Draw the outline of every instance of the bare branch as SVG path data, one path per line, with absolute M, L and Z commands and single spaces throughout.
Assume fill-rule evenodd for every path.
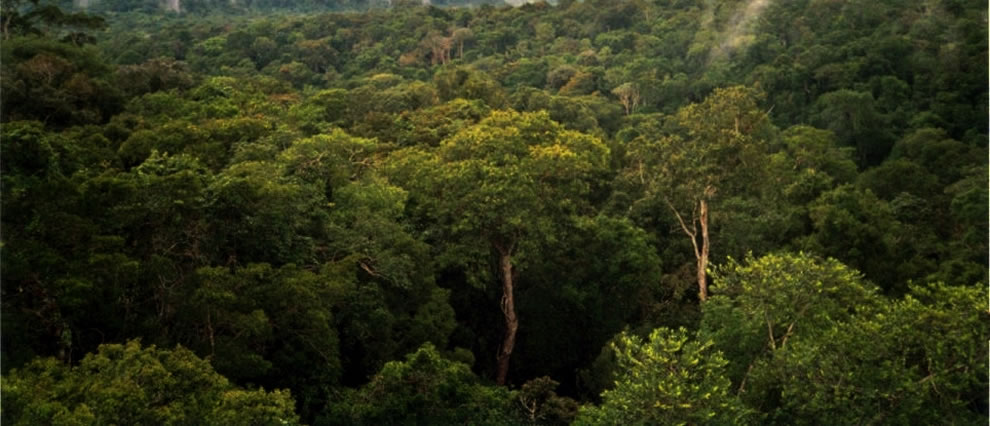
M 740 394 L 744 392 L 745 386 L 749 375 L 754 367 L 755 363 L 756 363 L 756 359 L 754 359 L 749 365 L 746 372 L 743 377 L 741 381 L 740 385 L 737 391 L 737 394 Z
M 689 230 L 681 215 L 669 200 L 668 198 L 664 197 L 664 200 L 668 206 L 677 218 L 683 231 L 689 236 L 691 241 L 693 245 L 696 258 L 700 258 L 701 254 L 696 239 L 696 231 Z
M 767 325 L 769 336 L 769 341 L 772 349 L 775 350 L 777 349 L 774 335 L 773 333 L 772 324 L 769 318 L 765 313 L 764 315 Z
M 782 349 L 786 344 L 788 339 L 792 334 L 794 327 L 795 326 L 797 321 L 795 321 L 790 324 L 782 339 L 781 346 Z

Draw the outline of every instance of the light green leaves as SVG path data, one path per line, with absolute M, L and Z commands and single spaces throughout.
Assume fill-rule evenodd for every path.
M 716 271 L 713 298 L 706 304 L 699 339 L 712 339 L 728 356 L 727 371 L 739 396 L 753 407 L 758 407 L 767 414 L 766 421 L 779 424 L 854 423 L 969 423 L 978 414 L 971 396 L 987 383 L 985 342 L 990 334 L 986 321 L 985 298 L 978 289 L 943 285 L 913 286 L 910 294 L 899 300 L 885 299 L 855 271 L 834 260 L 822 260 L 806 255 L 781 254 L 748 259 L 743 264 L 731 261 Z
M 437 222 L 438 230 L 447 235 L 448 244 L 466 244 L 487 253 L 488 248 L 497 245 L 506 250 L 536 254 L 540 245 L 552 242 L 569 216 L 586 211 L 591 178 L 607 169 L 609 150 L 601 141 L 593 137 L 564 129 L 549 119 L 547 113 L 523 113 L 496 111 L 477 125 L 465 129 L 445 140 L 435 152 L 416 150 L 401 151 L 391 158 L 390 171 L 411 189 L 416 205 Z M 462 250 L 461 255 L 449 258 L 449 262 L 468 263 Z M 524 256 L 514 256 L 514 262 L 526 262 Z
M 288 391 L 266 392 L 262 389 L 251 391 L 235 388 L 222 376 L 214 372 L 209 363 L 180 346 L 172 350 L 157 349 L 154 345 L 142 348 L 138 341 L 131 341 L 126 344 L 101 345 L 98 352 L 86 356 L 77 367 L 69 367 L 52 359 L 38 359 L 3 378 L 3 423 L 20 425 L 41 424 L 90 425 L 105 424 L 180 424 L 197 423 L 220 424 L 298 424 L 298 417 L 294 412 L 294 404 Z
M 772 418 L 783 424 L 809 423 L 809 419 L 828 419 L 829 423 L 932 424 L 976 424 L 984 413 L 979 407 L 986 389 L 987 342 L 989 335 L 984 293 L 977 288 L 937 285 L 917 286 L 904 299 L 888 302 L 875 312 L 859 314 L 847 322 L 836 322 L 818 339 L 797 344 L 782 351 L 775 361 L 775 371 L 763 372 L 781 395 L 780 407 L 771 413 Z
M 635 335 L 621 334 L 613 345 L 621 372 L 614 389 L 602 393 L 603 402 L 600 407 L 587 406 L 582 409 L 575 423 L 579 425 L 606 424 L 737 424 L 745 421 L 750 413 L 730 391 L 731 384 L 722 371 L 727 363 L 721 353 L 715 350 L 711 341 L 700 341 L 690 338 L 686 329 L 673 330 L 662 328 L 653 331 L 647 341 Z
M 325 420 L 331 424 L 511 424 L 511 419 L 507 418 L 511 411 L 511 393 L 504 387 L 493 388 L 482 385 L 466 364 L 444 359 L 432 344 L 425 344 L 416 351 L 407 355 L 404 360 L 388 362 L 368 383 L 357 390 L 348 392 L 330 408 L 330 417 Z
M 843 321 L 858 310 L 867 309 L 875 303 L 876 293 L 874 286 L 864 283 L 859 273 L 843 265 L 834 259 L 820 260 L 802 253 L 797 255 L 770 255 L 755 259 L 750 256 L 744 265 L 732 260 L 714 272 L 713 298 L 718 297 L 731 299 L 733 307 L 747 319 L 768 323 L 767 346 L 773 348 L 784 345 L 789 337 L 802 328 L 811 332 L 823 321 Z M 713 330 L 722 327 L 713 325 Z
M 770 255 L 759 258 L 748 257 L 743 264 L 733 260 L 714 271 L 713 298 L 705 304 L 700 334 L 713 341 L 733 362 L 728 368 L 728 376 L 744 391 L 746 378 L 753 366 L 773 356 L 773 352 L 802 339 L 815 340 L 836 321 L 847 321 L 854 312 L 870 309 L 878 303 L 875 287 L 864 282 L 859 274 L 834 260 L 823 260 L 803 254 Z

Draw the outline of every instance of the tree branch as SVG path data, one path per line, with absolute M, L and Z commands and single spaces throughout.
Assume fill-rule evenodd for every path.
M 770 343 L 772 349 L 775 350 L 777 349 L 775 339 L 772 328 L 772 324 L 769 318 L 765 313 L 764 315 L 767 325 L 769 335 L 769 339 Z
M 790 324 L 782 339 L 781 348 L 785 346 L 788 339 L 792 334 L 792 332 L 797 321 L 796 320 Z
M 696 232 L 689 230 L 681 215 L 669 200 L 664 196 L 664 200 L 668 206 L 675 215 L 683 231 L 689 236 L 693 246 L 696 258 L 700 258 L 701 254 L 696 240 Z
M 749 365 L 746 372 L 743 377 L 741 381 L 740 385 L 737 391 L 737 394 L 743 394 L 748 377 L 748 376 L 751 372 L 755 364 L 756 360 L 755 358 Z

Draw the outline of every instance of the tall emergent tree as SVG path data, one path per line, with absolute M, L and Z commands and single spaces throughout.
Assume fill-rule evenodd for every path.
M 497 384 L 505 383 L 519 325 L 515 310 L 514 291 L 516 275 L 529 264 L 537 262 L 543 247 L 554 244 L 561 232 L 572 224 L 569 218 L 586 211 L 585 199 L 590 190 L 592 178 L 607 169 L 609 150 L 599 139 L 566 129 L 549 119 L 548 113 L 523 113 L 496 111 L 483 121 L 445 140 L 435 152 L 412 151 L 395 155 L 401 161 L 408 161 L 415 176 L 406 176 L 403 180 L 411 185 L 423 185 L 427 203 L 445 243 L 444 263 L 465 267 L 474 280 L 482 281 L 493 277 L 487 276 L 489 261 L 497 261 L 502 290 L 501 307 L 506 327 L 503 340 L 497 356 Z
M 708 295 L 706 271 L 708 266 L 711 246 L 710 227 L 711 204 L 716 198 L 720 191 L 737 193 L 755 181 L 761 167 L 760 154 L 766 152 L 766 136 L 770 126 L 767 114 L 758 108 L 757 102 L 762 95 L 754 89 L 738 86 L 716 90 L 700 104 L 692 104 L 680 109 L 672 118 L 673 131 L 660 137 L 641 136 L 632 142 L 627 153 L 628 157 L 626 176 L 643 187 L 645 194 L 644 200 L 660 199 L 675 216 L 681 229 L 689 238 L 692 244 L 696 261 L 696 272 L 700 301 L 706 300 Z

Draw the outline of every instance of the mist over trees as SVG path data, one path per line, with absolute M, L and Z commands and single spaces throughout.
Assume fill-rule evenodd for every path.
M 363 0 L 97 0 L 89 2 L 5 1 L 0 12 L 0 208 L 2 422 L 13 424 L 203 423 L 214 424 L 981 424 L 987 422 L 988 260 L 988 45 L 986 6 L 973 1 L 565 0 L 550 2 Z

